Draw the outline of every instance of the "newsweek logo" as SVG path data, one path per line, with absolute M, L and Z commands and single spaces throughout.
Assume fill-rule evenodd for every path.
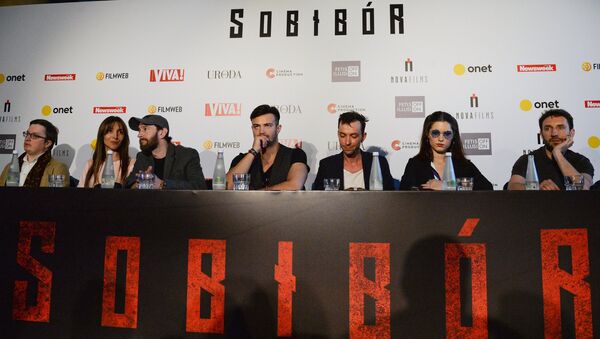
M 344 113 L 350 111 L 354 111 L 363 114 L 366 112 L 366 108 L 357 106 L 358 105 L 350 104 L 341 104 L 331 103 L 327 105 L 327 111 L 332 114 L 339 114 Z
M 478 110 L 482 102 L 478 94 L 472 92 L 468 99 L 469 108 L 464 111 L 459 111 L 454 113 L 454 117 L 458 120 L 490 120 L 494 119 L 494 112 L 485 110 Z
M 12 151 L 15 150 L 16 139 L 16 135 L 14 134 L 0 134 L 0 154 L 12 154 Z
M 301 139 L 293 138 L 288 138 L 286 139 L 279 139 L 279 143 L 280 143 L 285 146 L 291 148 L 296 148 L 301 149 L 303 144 Z
M 332 82 L 361 82 L 361 61 L 332 61 L 332 67 L 331 74 Z
M 233 80 L 242 79 L 242 74 L 240 70 L 235 70 L 231 69 L 227 70 L 223 69 L 225 70 L 208 70 L 207 73 L 207 78 L 210 80 Z
M 150 69 L 150 82 L 184 82 L 184 73 L 185 75 L 184 69 Z
M 418 150 L 420 147 L 420 142 L 418 141 L 403 141 L 396 139 L 391 142 L 391 147 L 394 151 L 409 150 Z
M 149 105 L 147 111 L 149 114 L 162 113 L 180 113 L 184 110 L 182 106 L 163 106 Z
M 276 108 L 277 108 L 281 115 L 282 114 L 303 114 L 302 109 L 300 105 L 290 104 L 287 104 L 283 105 L 272 105 Z
M 127 113 L 127 109 L 126 106 L 95 106 L 97 107 L 93 107 L 93 114 L 123 114 Z
M 395 118 L 416 118 L 425 117 L 425 96 L 395 96 Z
M 209 117 L 212 116 L 241 116 L 242 112 L 242 103 L 205 103 L 205 116 Z
M 600 100 L 586 100 L 584 103 L 585 108 L 600 108 Z
M 415 67 L 415 62 L 411 58 L 407 58 L 404 62 L 401 68 L 404 72 L 403 74 L 396 74 L 390 75 L 390 82 L 393 84 L 413 84 L 428 83 L 428 77 L 426 74 L 416 73 L 413 71 L 419 67 Z
M 21 121 L 21 116 L 19 115 L 10 114 L 12 105 L 11 101 L 8 99 L 4 102 L 3 106 L 2 115 L 0 115 L 0 123 L 6 124 L 7 123 L 20 123 Z
M 219 141 L 205 140 L 203 143 L 203 147 L 205 150 L 216 149 L 239 149 L 241 146 L 240 142 L 236 141 Z
M 462 133 L 461 138 L 463 143 L 463 147 L 465 155 L 492 155 L 492 150 L 491 133 Z
M 265 72 L 266 77 L 270 79 L 278 78 L 282 78 L 299 77 L 303 76 L 303 73 L 289 69 L 284 69 L 268 68 Z
M 76 74 L 71 73 L 73 74 L 46 74 L 44 77 L 44 81 L 75 81 L 76 79 Z
M 98 81 L 107 80 L 124 80 L 129 78 L 129 73 L 119 73 L 97 72 L 96 74 L 96 78 Z
M 517 72 L 556 72 L 557 70 L 557 65 L 555 64 L 524 64 L 522 65 L 517 65 Z

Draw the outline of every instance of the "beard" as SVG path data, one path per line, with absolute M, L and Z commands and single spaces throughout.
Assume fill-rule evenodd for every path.
M 140 144 L 141 151 L 146 154 L 150 154 L 153 150 L 157 148 L 158 144 L 158 135 L 156 135 L 150 139 L 146 139 L 146 143 L 142 145 L 142 139 L 139 140 Z
M 554 148 L 554 145 L 553 145 L 551 140 L 544 140 L 544 147 L 550 152 L 552 152 Z M 560 143 L 564 142 L 567 139 L 560 139 Z

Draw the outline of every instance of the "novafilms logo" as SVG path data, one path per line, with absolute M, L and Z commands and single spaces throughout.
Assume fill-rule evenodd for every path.
M 150 72 L 150 82 L 184 82 L 184 69 L 151 69 Z
M 586 100 L 584 104 L 585 108 L 600 108 L 600 100 Z
M 242 111 L 242 107 L 241 103 L 205 103 L 205 116 L 240 116 Z
M 44 80 L 47 81 L 72 81 L 76 80 L 76 74 L 47 74 L 44 76 Z
M 556 72 L 557 68 L 556 64 L 526 64 L 524 65 L 517 65 L 517 71 L 520 72 Z
M 93 113 L 96 114 L 125 114 L 126 112 L 126 106 L 100 106 L 98 107 L 93 107 Z

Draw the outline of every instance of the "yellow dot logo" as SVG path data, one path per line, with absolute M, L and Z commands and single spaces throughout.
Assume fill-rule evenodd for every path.
M 595 149 L 599 147 L 600 147 L 600 138 L 596 136 L 591 136 L 588 140 L 588 144 L 591 148 Z
M 97 139 L 93 139 L 90 143 L 90 146 L 92 150 L 95 150 L 97 145 Z
M 591 71 L 592 67 L 591 63 L 589 62 L 583 62 L 581 67 L 583 71 L 587 72 Z
M 527 99 L 522 99 L 520 103 L 520 109 L 524 111 L 530 111 L 533 106 L 532 102 L 531 101 Z
M 5 75 L 1 73 L 0 74 L 0 84 L 4 82 L 5 80 Z
M 105 77 L 105 74 L 102 72 L 97 72 L 96 77 L 96 78 L 98 81 L 102 81 Z
M 466 69 L 464 65 L 460 64 L 456 64 L 453 69 L 453 71 L 456 75 L 461 76 L 464 74 Z
M 204 140 L 203 147 L 205 150 L 209 150 L 213 148 L 213 142 L 209 140 L 206 140 L 205 142 Z
M 42 107 L 41 112 L 43 116 L 49 116 L 52 112 L 52 108 L 48 105 L 46 105 Z
M 153 114 L 157 112 L 157 107 L 155 105 L 151 105 L 149 106 L 148 107 L 148 113 Z

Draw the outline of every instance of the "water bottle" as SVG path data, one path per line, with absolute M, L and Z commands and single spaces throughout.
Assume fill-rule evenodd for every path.
M 445 152 L 445 163 L 444 170 L 442 178 L 442 191 L 456 191 L 456 179 L 452 159 L 452 152 Z
M 536 168 L 533 154 L 529 154 L 528 157 L 528 161 L 525 182 L 525 189 L 528 190 L 539 190 L 539 181 Z
M 218 154 L 214 170 L 212 186 L 213 190 L 226 190 L 226 176 L 223 151 L 219 151 Z
M 12 157 L 12 159 L 7 178 L 6 182 L 6 186 L 10 186 L 17 187 L 19 186 L 20 174 L 19 163 L 18 158 L 18 154 L 17 150 L 13 150 Z
M 101 179 L 101 188 L 114 188 L 115 178 L 115 174 L 113 162 L 113 150 L 108 150 L 104 165 L 104 167 Z
M 377 191 L 383 190 L 383 185 L 382 174 L 380 166 L 379 157 L 379 152 L 373 152 L 373 157 L 371 170 L 370 174 L 369 183 L 370 190 Z

